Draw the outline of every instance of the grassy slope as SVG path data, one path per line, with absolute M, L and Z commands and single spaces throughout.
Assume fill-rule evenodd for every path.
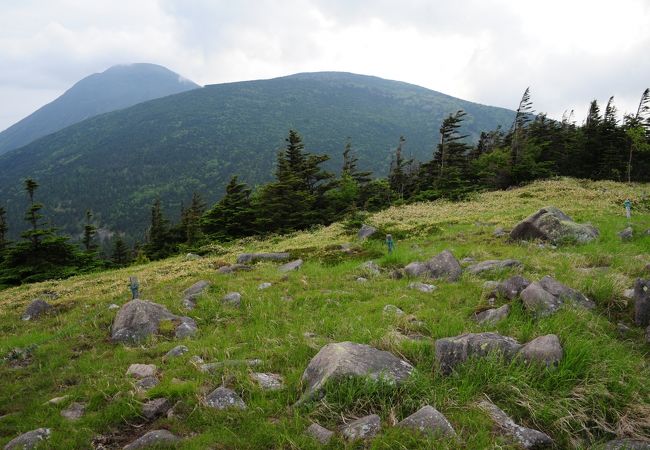
M 382 417 L 384 431 L 369 445 L 373 448 L 512 448 L 494 432 L 488 419 L 475 405 L 486 394 L 519 422 L 551 434 L 560 448 L 583 447 L 620 435 L 650 436 L 650 373 L 642 329 L 635 329 L 626 340 L 617 335 L 616 321 L 631 322 L 631 307 L 621 295 L 650 261 L 650 236 L 639 237 L 622 244 L 615 233 L 626 226 L 621 205 L 626 196 L 638 201 L 650 186 L 563 180 L 535 183 L 522 189 L 481 195 L 472 201 L 458 204 L 428 203 L 391 209 L 373 216 L 369 221 L 399 238 L 397 253 L 384 257 L 381 240 L 362 244 L 363 255 L 349 257 L 328 247 L 354 238 L 339 225 L 262 241 L 246 240 L 223 249 L 222 255 L 189 262 L 175 258 L 138 267 L 11 289 L 0 293 L 0 355 L 5 355 L 11 348 L 37 344 L 31 364 L 19 368 L 0 363 L 0 443 L 39 426 L 52 428 L 51 448 L 88 448 L 93 435 L 113 433 L 113 442 L 122 444 L 149 429 L 165 427 L 186 438 L 180 448 L 316 448 L 316 443 L 302 434 L 312 420 L 332 428 L 351 418 L 375 412 Z M 557 333 L 566 353 L 558 369 L 549 371 L 491 359 L 466 363 L 455 375 L 444 378 L 435 372 L 433 342 L 397 343 L 389 337 L 394 329 L 408 330 L 409 323 L 382 315 L 383 305 L 393 303 L 427 324 L 416 331 L 435 339 L 465 332 L 491 330 L 471 322 L 470 314 L 484 305 L 481 295 L 484 279 L 506 278 L 509 271 L 482 278 L 465 274 L 459 283 L 436 283 L 440 288 L 431 295 L 407 289 L 408 280 L 392 280 L 385 275 L 357 284 L 358 265 L 372 256 L 385 268 L 424 259 L 448 247 L 459 258 L 470 256 L 478 260 L 511 257 L 524 261 L 523 275 L 533 280 L 549 274 L 589 295 L 599 305 L 595 312 L 567 308 L 552 317 L 536 321 L 527 316 L 517 301 L 509 318 L 495 328 L 524 342 L 542 334 Z M 108 339 L 114 312 L 106 308 L 111 303 L 123 304 L 128 298 L 127 279 L 132 273 L 140 277 L 143 296 L 180 313 L 181 290 L 200 279 L 210 279 L 214 285 L 191 314 L 201 327 L 199 337 L 184 342 L 191 352 L 164 364 L 160 358 L 178 343 L 160 335 L 141 347 L 128 348 L 111 344 Z M 403 355 L 417 367 L 417 374 L 405 385 L 395 388 L 354 380 L 329 386 L 324 400 L 295 409 L 291 407 L 301 394 L 300 377 L 310 359 L 325 342 L 346 340 L 368 343 Z M 554 204 L 579 221 L 590 221 L 601 230 L 601 238 L 593 244 L 552 249 L 530 244 L 510 244 L 491 235 L 495 226 L 509 227 L 539 207 Z M 176 417 L 147 424 L 137 416 L 142 399 L 124 375 L 130 363 L 156 363 L 161 370 L 162 383 L 147 396 L 168 396 L 183 402 Z M 254 271 L 230 276 L 217 274 L 214 268 L 242 251 L 289 250 L 307 259 L 303 269 L 283 280 L 273 264 L 258 264 Z M 460 443 L 422 438 L 388 427 L 428 402 L 448 417 L 460 435 Z M 284 375 L 287 389 L 272 393 L 261 391 L 248 378 L 249 369 L 233 367 L 210 375 L 201 373 L 187 361 L 195 354 L 210 362 L 232 359 L 260 358 L 265 362 L 260 370 Z M 217 412 L 201 406 L 200 397 L 223 383 L 237 389 L 250 408 L 242 412 Z M 65 312 L 34 322 L 21 322 L 20 315 L 30 300 L 49 288 L 62 295 L 54 303 Z M 69 423 L 58 412 L 74 400 L 89 402 L 87 413 L 79 422 Z M 230 290 L 243 293 L 241 309 L 221 305 L 218 298 Z M 635 211 L 635 227 L 640 231 L 650 227 L 650 211 Z M 42 406 L 47 399 L 68 394 L 71 400 L 59 406 Z M 263 280 L 275 283 L 264 292 L 256 289 Z M 337 439 L 329 448 L 345 447 Z

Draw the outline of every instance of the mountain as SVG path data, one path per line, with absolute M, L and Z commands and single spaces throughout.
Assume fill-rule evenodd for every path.
M 102 226 L 134 235 L 143 232 L 149 220 L 150 204 L 159 195 L 168 215 L 177 214 L 182 201 L 187 202 L 193 191 L 199 191 L 210 203 L 219 198 L 230 176 L 237 173 L 243 181 L 254 184 L 271 180 L 277 150 L 283 147 L 288 130 L 293 127 L 303 136 L 308 152 L 331 154 L 330 169 L 338 169 L 346 139 L 350 137 L 359 158 L 359 166 L 385 175 L 400 135 L 406 136 L 405 154 L 428 161 L 439 138 L 439 128 L 444 116 L 459 109 L 468 112 L 462 131 L 476 138 L 481 131 L 512 124 L 514 111 L 476 104 L 410 84 L 355 74 L 326 72 L 301 74 L 273 79 L 213 85 L 150 101 L 92 118 L 40 139 L 24 147 L 0 156 L 0 199 L 5 199 L 13 234 L 23 227 L 22 219 L 27 200 L 20 180 L 33 176 L 43 187 L 37 195 L 50 209 L 45 211 L 54 224 L 73 234 L 79 233 L 85 209 L 92 209 Z
M 61 96 L 0 133 L 0 154 L 25 145 L 39 138 L 100 114 L 125 108 L 138 103 L 197 88 L 198 85 L 159 65 L 139 63 L 135 64 L 114 66 L 101 73 L 91 75 L 78 82 Z

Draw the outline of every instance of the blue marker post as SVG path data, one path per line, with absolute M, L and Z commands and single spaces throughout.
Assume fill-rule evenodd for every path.
M 139 283 L 137 277 L 133 276 L 132 276 L 130 277 L 129 278 L 129 287 L 131 291 L 132 295 L 132 299 L 136 299 L 139 298 Z
M 388 252 L 390 255 L 393 251 L 395 246 L 392 236 L 389 234 L 387 234 L 386 237 L 386 243 L 388 248 Z
M 626 217 L 629 223 L 631 219 L 631 203 L 630 199 L 626 199 L 624 203 L 624 205 L 626 212 Z

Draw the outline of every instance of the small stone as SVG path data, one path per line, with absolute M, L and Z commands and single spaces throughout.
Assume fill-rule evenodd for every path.
M 628 227 L 618 233 L 618 236 L 624 241 L 631 240 L 633 237 L 633 231 L 632 227 Z
M 137 390 L 142 391 L 147 391 L 155 387 L 159 384 L 159 380 L 154 376 L 148 376 L 136 382 L 135 386 Z
M 493 235 L 496 237 L 501 237 L 506 235 L 507 234 L 503 228 L 502 227 L 498 227 L 494 230 Z
M 440 370 L 443 375 L 447 375 L 451 374 L 457 365 L 463 363 L 470 357 L 485 357 L 492 353 L 498 353 L 508 360 L 512 358 L 519 350 L 521 346 L 514 338 L 503 336 L 497 333 L 487 332 L 485 333 L 469 333 L 453 337 L 442 338 L 435 341 L 435 359 Z
M 262 364 L 262 360 L 258 359 L 249 359 L 245 360 L 229 360 L 212 363 L 203 364 L 199 366 L 200 371 L 205 373 L 209 373 L 226 367 L 239 366 L 244 366 L 253 367 L 258 366 Z
M 547 291 L 537 282 L 533 282 L 525 289 L 520 294 L 525 308 L 536 315 L 541 317 L 550 315 L 556 312 L 560 307 L 562 303 L 559 299 Z
M 334 432 L 327 429 L 315 423 L 313 423 L 307 428 L 306 433 L 323 445 L 327 445 L 330 441 L 334 434 Z
M 185 256 L 185 260 L 188 261 L 192 261 L 201 259 L 203 258 L 199 255 L 194 253 L 187 253 Z
M 39 428 L 25 433 L 15 438 L 5 445 L 4 450 L 30 450 L 35 448 L 40 442 L 49 438 L 51 434 L 51 430 L 47 428 Z
M 360 266 L 361 270 L 370 275 L 375 276 L 380 275 L 381 271 L 381 269 L 379 265 L 378 265 L 373 261 L 368 261 L 364 263 Z
M 172 349 L 167 352 L 164 357 L 166 359 L 180 356 L 188 352 L 190 350 L 184 345 L 178 345 Z
M 136 378 L 141 379 L 146 377 L 155 376 L 157 369 L 156 365 L 150 364 L 131 364 L 126 372 L 126 376 L 131 376 Z
M 232 390 L 221 386 L 208 395 L 205 400 L 205 404 L 209 407 L 220 410 L 233 409 L 246 409 L 246 406 L 242 399 Z
M 73 402 L 69 407 L 61 411 L 61 416 L 69 420 L 74 421 L 78 420 L 84 415 L 86 407 L 84 403 L 77 402 Z
M 404 278 L 405 274 L 403 270 L 401 269 L 395 269 L 390 272 L 389 277 L 392 279 L 398 280 Z
M 52 398 L 44 404 L 49 405 L 57 405 L 66 401 L 69 397 L 69 395 L 64 395 L 64 396 Z
M 359 240 L 363 240 L 368 238 L 375 234 L 377 231 L 377 229 L 371 226 L 365 224 L 364 223 L 356 235 Z
M 150 447 L 155 445 L 172 444 L 179 442 L 181 439 L 167 430 L 155 430 L 148 432 L 141 437 L 127 445 L 122 450 L 135 450 Z
M 359 277 L 355 280 L 359 283 L 366 283 L 368 281 L 367 278 L 361 277 Z
M 549 436 L 542 432 L 521 426 L 517 424 L 503 411 L 491 402 L 484 400 L 479 403 L 479 407 L 488 413 L 497 426 L 508 436 L 525 449 L 537 449 L 552 448 L 553 442 Z
M 256 382 L 257 382 L 262 389 L 272 391 L 280 390 L 284 388 L 284 381 L 282 376 L 278 374 L 268 373 L 259 373 L 255 372 L 251 374 L 251 378 Z
M 601 446 L 596 447 L 597 450 L 650 450 L 650 442 L 632 439 L 617 439 L 608 442 Z
M 22 316 L 22 320 L 25 321 L 33 320 L 38 318 L 42 315 L 48 314 L 54 311 L 53 306 L 41 299 L 34 299 L 30 304 Z
M 290 254 L 286 252 L 281 252 L 279 253 L 250 253 L 240 254 L 237 259 L 237 264 L 242 264 L 253 263 L 259 261 L 277 261 L 286 260 L 290 258 Z
M 519 353 L 522 358 L 527 362 L 536 362 L 543 363 L 548 367 L 558 365 L 563 356 L 563 350 L 558 337 L 553 334 L 542 336 L 533 339 L 522 347 Z
M 241 294 L 237 292 L 232 292 L 227 294 L 221 299 L 222 303 L 229 305 L 238 307 L 241 303 Z
M 623 337 L 627 336 L 631 331 L 631 328 L 629 327 L 625 324 L 621 322 L 620 322 L 618 323 L 617 324 L 617 330 L 620 336 Z
M 474 318 L 477 323 L 484 325 L 493 325 L 506 318 L 509 314 L 510 310 L 510 306 L 507 304 L 498 308 L 490 309 L 475 314 Z
M 360 439 L 368 439 L 376 435 L 381 430 L 381 418 L 377 415 L 374 414 L 363 417 L 343 426 L 341 430 L 342 435 L 349 441 L 352 441 Z
M 650 280 L 637 279 L 635 282 L 634 291 L 634 318 L 636 326 L 645 327 L 650 325 Z
M 473 263 L 476 261 L 475 258 L 470 257 L 466 257 L 460 260 L 460 262 L 461 265 L 468 265 Z
M 119 305 L 113 303 L 108 306 L 108 309 L 111 310 L 119 309 Z
M 634 289 L 625 289 L 623 293 L 623 297 L 629 299 L 633 299 L 634 297 Z
M 142 407 L 142 416 L 148 420 L 152 420 L 159 416 L 165 415 L 170 408 L 171 408 L 171 404 L 169 400 L 165 398 L 156 398 L 145 403 Z
M 383 311 L 384 314 L 390 314 L 398 316 L 402 316 L 405 314 L 403 310 L 394 305 L 389 304 L 384 306 Z
M 204 364 L 204 360 L 199 356 L 198 355 L 194 355 L 190 358 L 189 362 L 194 365 L 198 366 L 199 365 Z
M 180 317 L 181 322 L 176 328 L 175 333 L 175 337 L 179 339 L 194 336 L 198 332 L 198 328 L 195 321 L 188 317 Z
M 505 260 L 490 260 L 484 261 L 474 264 L 470 266 L 465 269 L 468 273 L 475 274 L 480 274 L 484 272 L 498 270 L 521 267 L 522 263 L 520 261 L 512 259 L 507 259 Z
M 421 292 L 428 293 L 430 293 L 437 289 L 437 287 L 433 285 L 420 282 L 412 282 L 407 286 L 411 289 L 417 290 Z
M 272 283 L 268 282 L 263 282 L 265 283 L 261 283 L 258 287 L 258 290 L 263 290 L 271 287 L 272 285 Z
M 453 428 L 444 415 L 431 406 L 427 405 L 398 423 L 396 426 L 416 430 L 423 433 L 438 434 L 446 436 L 455 436 L 456 434 Z
M 244 264 L 231 264 L 233 265 L 223 266 L 216 270 L 218 273 L 223 274 L 229 274 L 241 271 L 250 271 L 253 269 L 249 266 Z
M 303 264 L 304 263 L 302 259 L 298 259 L 280 266 L 278 270 L 284 273 L 297 270 L 301 268 Z

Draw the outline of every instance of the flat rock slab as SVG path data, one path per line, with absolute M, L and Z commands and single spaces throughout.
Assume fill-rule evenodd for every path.
M 401 421 L 395 426 L 415 430 L 422 433 L 435 434 L 439 434 L 445 436 L 455 436 L 456 433 L 452 426 L 443 414 L 431 406 L 427 405 Z
M 506 304 L 498 308 L 489 309 L 475 314 L 473 319 L 478 323 L 484 325 L 493 325 L 505 319 L 509 315 L 510 311 L 510 305 Z
M 295 260 L 280 266 L 278 269 L 280 272 L 284 273 L 297 270 L 301 268 L 303 264 L 304 263 L 302 259 L 298 259 L 296 260 Z
M 51 434 L 51 430 L 47 428 L 39 428 L 25 433 L 15 438 L 5 445 L 4 450 L 29 450 L 35 448 L 40 442 L 49 438 Z
M 313 422 L 306 430 L 306 434 L 307 434 L 323 445 L 327 445 L 330 441 L 334 434 L 334 432 L 327 429 Z
M 172 349 L 167 352 L 164 357 L 165 359 L 177 357 L 182 355 L 188 352 L 189 350 L 187 346 L 183 345 L 178 345 Z
M 209 394 L 205 399 L 206 406 L 220 410 L 235 409 L 239 409 L 241 410 L 246 409 L 246 405 L 242 399 L 232 390 L 221 386 Z
M 542 363 L 549 367 L 558 365 L 563 356 L 563 350 L 559 339 L 555 334 L 550 334 L 535 338 L 523 346 L 519 352 L 519 355 L 527 362 L 533 362 Z
M 241 271 L 251 271 L 252 269 L 250 266 L 242 264 L 233 264 L 231 265 L 223 266 L 218 269 L 217 270 L 218 273 L 223 274 L 229 274 Z
M 87 406 L 83 403 L 78 402 L 74 402 L 65 409 L 61 411 L 61 416 L 71 421 L 75 421 L 80 419 L 84 415 L 86 407 Z
M 601 450 L 650 450 L 650 442 L 631 439 L 617 439 L 608 442 L 601 446 L 596 447 L 596 449 Z
M 480 262 L 476 264 L 471 265 L 464 270 L 472 274 L 478 274 L 489 271 L 499 270 L 522 267 L 523 265 L 520 261 L 512 259 L 507 259 L 503 260 L 489 260 Z
M 241 304 L 241 294 L 238 292 L 231 292 L 222 297 L 221 302 L 224 304 L 232 306 L 239 307 Z
M 129 344 L 136 344 L 144 340 L 151 335 L 157 333 L 161 321 L 169 320 L 177 324 L 175 333 L 177 338 L 194 335 L 197 331 L 196 324 L 192 318 L 178 316 L 171 313 L 163 306 L 149 301 L 136 299 L 130 301 L 121 307 L 117 313 L 112 326 L 112 341 L 115 342 Z
M 140 391 L 145 391 L 145 392 L 157 386 L 160 382 L 157 377 L 153 376 L 148 376 L 139 380 L 135 385 L 136 389 Z
M 253 263 L 259 261 L 279 261 L 286 260 L 290 258 L 290 254 L 286 252 L 275 252 L 273 253 L 248 253 L 240 254 L 237 258 L 237 264 L 242 264 Z
M 619 232 L 618 233 L 619 238 L 624 241 L 627 241 L 632 239 L 634 234 L 633 229 L 632 227 L 628 227 L 623 230 Z
M 155 430 L 148 432 L 136 440 L 125 446 L 122 450 L 135 450 L 150 447 L 156 445 L 173 444 L 179 442 L 181 439 L 167 430 Z
M 419 262 L 409 263 L 404 269 L 405 273 L 412 277 L 424 277 L 434 279 L 445 279 L 449 281 L 457 281 L 460 277 L 462 273 L 462 268 L 459 263 L 450 251 L 446 250 L 423 263 Z
M 361 228 L 359 230 L 357 234 L 357 239 L 362 240 L 369 238 L 377 232 L 376 228 L 366 224 L 363 224 Z
M 275 391 L 284 389 L 284 380 L 282 376 L 278 374 L 270 373 L 261 373 L 255 372 L 251 374 L 251 377 L 262 389 L 270 391 Z
M 272 285 L 272 283 L 268 282 L 263 282 L 258 286 L 258 290 L 264 290 L 270 288 Z
M 650 323 L 650 280 L 636 279 L 633 293 L 634 309 L 634 318 L 636 326 L 647 327 Z
M 30 303 L 21 317 L 23 321 L 35 320 L 36 319 L 43 315 L 52 313 L 55 311 L 54 307 L 45 301 L 41 299 L 35 299 Z
M 512 230 L 509 237 L 513 240 L 532 240 L 537 239 L 546 240 L 554 243 L 569 242 L 584 243 L 589 242 L 595 239 L 599 236 L 598 230 L 589 224 L 579 224 L 575 222 L 568 216 L 556 207 L 550 206 L 541 209 L 519 223 Z
M 206 280 L 200 280 L 188 288 L 184 290 L 182 303 L 184 307 L 188 309 L 192 309 L 196 306 L 197 298 L 201 295 L 210 287 L 211 283 Z
M 145 403 L 142 407 L 142 416 L 148 420 L 152 420 L 167 413 L 167 412 L 172 406 L 171 402 L 166 398 L 156 398 Z
M 127 376 L 131 376 L 138 379 L 142 379 L 147 377 L 151 377 L 156 375 L 157 369 L 156 365 L 150 364 L 131 364 L 128 369 L 126 373 Z
M 539 449 L 552 448 L 553 442 L 549 436 L 542 432 L 521 426 L 517 424 L 503 411 L 491 402 L 484 400 L 479 403 L 479 407 L 487 413 L 503 433 L 508 436 L 519 445 L 525 449 Z
M 381 418 L 377 415 L 373 414 L 361 418 L 341 427 L 341 433 L 348 441 L 352 441 L 362 439 L 368 439 L 378 434 L 381 428 Z
M 368 377 L 372 379 L 383 379 L 393 382 L 400 382 L 406 380 L 414 369 L 409 363 L 400 359 L 391 353 L 374 348 L 367 345 L 348 342 L 326 344 L 312 359 L 302 375 L 303 382 L 307 387 L 303 398 L 307 398 L 322 388 L 328 380 L 349 376 Z
M 503 336 L 497 333 L 485 332 L 487 333 L 469 333 L 454 337 L 444 338 L 436 340 L 435 345 L 435 357 L 439 368 L 444 375 L 450 374 L 456 366 L 464 362 L 471 357 L 484 357 L 491 353 L 498 353 L 502 355 L 507 359 L 511 359 L 519 350 L 522 346 L 514 338 Z
M 384 314 L 400 316 L 404 316 L 405 312 L 396 306 L 394 305 L 389 304 L 384 306 L 383 311 Z
M 430 293 L 436 290 L 438 288 L 434 285 L 420 282 L 412 282 L 407 286 L 411 289 L 417 290 L 421 292 L 428 293 Z

